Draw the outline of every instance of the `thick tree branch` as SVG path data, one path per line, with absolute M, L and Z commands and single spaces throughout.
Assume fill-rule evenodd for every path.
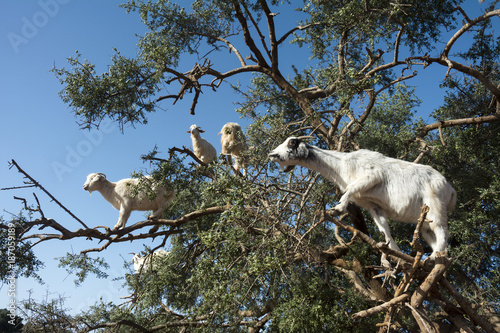
M 243 30 L 244 37 L 245 43 L 249 48 L 253 55 L 257 56 L 257 63 L 261 66 L 268 68 L 270 68 L 262 54 L 256 45 L 251 35 L 250 30 L 245 17 L 241 9 L 240 4 L 238 0 L 232 0 L 233 6 L 235 11 L 235 15 Z
M 264 34 L 261 31 L 259 27 L 258 23 L 254 18 L 254 17 L 248 8 L 248 6 L 242 0 L 240 3 L 244 10 L 253 27 L 256 31 L 259 37 L 262 46 L 269 59 L 271 59 L 272 58 L 271 53 L 266 43 Z M 261 0 L 261 4 L 262 6 L 262 2 Z
M 176 229 L 184 224 L 203 216 L 222 213 L 230 208 L 230 204 L 225 206 L 210 207 L 189 213 L 176 220 L 159 219 L 155 220 L 147 220 L 136 223 L 118 230 L 112 230 L 108 227 L 100 226 L 94 228 L 80 229 L 72 232 L 65 228 L 55 221 L 51 219 L 41 219 L 26 223 L 31 226 L 38 226 L 42 228 L 50 227 L 60 232 L 60 234 L 35 234 L 24 236 L 21 240 L 28 239 L 39 238 L 39 242 L 54 239 L 64 240 L 81 237 L 90 237 L 95 238 L 101 241 L 107 240 L 108 242 L 101 247 L 83 251 L 86 252 L 98 252 L 104 250 L 112 243 L 127 242 L 138 239 L 153 238 L 163 236 L 169 236 L 173 234 L 178 234 L 184 232 L 180 229 Z M 145 227 L 156 226 L 162 225 L 171 226 L 169 230 L 150 233 L 132 234 L 133 231 L 139 230 Z M 107 232 L 101 232 L 96 229 L 104 227 Z
M 269 36 L 271 48 L 269 55 L 271 59 L 271 66 L 274 73 L 278 71 L 278 44 L 276 38 L 276 31 L 274 22 L 274 18 L 275 14 L 271 12 L 268 6 L 266 1 L 261 0 L 260 3 L 262 7 L 266 17 L 268 25 Z
M 469 125 L 489 123 L 500 121 L 500 114 L 492 114 L 494 115 L 467 118 L 442 121 L 432 124 L 427 125 L 416 129 L 417 137 L 422 138 L 427 135 L 430 131 L 449 127 Z
M 410 298 L 410 294 L 409 293 L 405 293 L 393 299 L 380 305 L 366 310 L 361 311 L 352 315 L 352 319 L 355 319 L 364 318 L 368 316 L 382 312 L 398 304 L 402 303 L 406 301 Z
M 457 31 L 450 39 L 443 50 L 442 55 L 441 53 L 441 58 L 446 59 L 448 58 L 448 55 L 455 42 L 468 30 L 475 25 L 483 21 L 495 16 L 500 16 L 500 8 L 486 13 L 483 15 L 476 18 L 472 20 L 469 19 L 465 16 L 468 20 L 467 19 L 467 23 L 462 26 L 462 28 Z

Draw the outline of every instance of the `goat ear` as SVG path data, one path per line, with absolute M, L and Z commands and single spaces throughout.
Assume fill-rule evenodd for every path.
M 294 138 L 290 139 L 289 138 L 287 146 L 290 148 L 296 148 L 298 143 L 298 140 Z
M 200 128 L 199 127 L 199 132 L 202 133 L 206 132 Z
M 309 150 L 307 145 L 304 143 L 300 141 L 299 142 L 296 149 L 297 153 L 297 157 L 300 159 L 305 159 L 307 158 L 309 154 Z
M 187 133 L 191 133 L 191 130 L 190 130 L 188 131 L 187 132 Z

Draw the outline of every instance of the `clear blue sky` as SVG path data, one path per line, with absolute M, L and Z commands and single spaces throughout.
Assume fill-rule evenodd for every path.
M 160 152 L 166 153 L 171 146 L 191 145 L 190 137 L 186 132 L 191 124 L 196 123 L 205 129 L 204 137 L 213 143 L 220 153 L 218 132 L 225 122 L 234 121 L 247 125 L 234 110 L 237 97 L 226 87 L 217 94 L 207 91 L 200 97 L 196 116 L 189 115 L 190 95 L 173 106 L 168 101 L 161 106 L 164 110 L 148 115 L 148 126 L 126 127 L 123 135 L 115 123 L 89 138 L 89 133 L 80 130 L 76 119 L 57 94 L 63 88 L 50 70 L 54 64 L 58 67 L 67 66 L 66 58 L 74 56 L 76 50 L 96 65 L 98 71 L 105 70 L 116 47 L 124 56 L 134 56 L 136 52 L 137 34 L 142 35 L 146 29 L 136 13 L 128 14 L 117 5 L 122 1 L 70 0 L 53 0 L 25 1 L 11 0 L 0 3 L 0 113 L 0 188 L 19 185 L 23 182 L 20 174 L 8 169 L 8 161 L 15 159 L 24 169 L 89 226 L 103 225 L 114 226 L 119 213 L 96 192 L 91 196 L 81 188 L 88 173 L 105 172 L 111 181 L 125 178 L 135 171 L 147 171 L 148 165 L 142 163 L 140 156 L 157 145 Z M 66 306 L 76 312 L 93 304 L 101 297 L 119 303 L 123 302 L 118 298 L 129 295 L 121 286 L 122 282 L 111 280 L 124 275 L 123 261 L 132 259 L 128 252 L 139 252 L 143 247 L 158 244 L 147 240 L 124 244 L 115 244 L 99 255 L 105 256 L 111 266 L 108 280 L 90 278 L 77 289 L 73 282 L 75 276 L 69 276 L 54 258 L 98 245 L 87 240 L 58 241 L 52 240 L 36 246 L 35 251 L 46 266 L 39 273 L 46 284 L 40 285 L 34 281 L 22 278 L 17 281 L 17 300 L 27 299 L 29 289 L 34 299 L 43 299 L 48 291 L 50 298 L 60 295 L 68 297 Z M 436 67 L 421 72 L 417 93 L 424 102 L 421 109 L 424 120 L 442 100 L 442 93 L 437 91 L 437 85 L 445 74 Z M 33 203 L 32 190 L 0 191 L 0 208 L 7 210 L 0 213 L 8 221 L 11 213 L 18 213 L 21 204 L 12 196 L 24 197 Z M 81 226 L 42 194 L 38 193 L 45 215 L 74 230 Z M 7 287 L 0 288 L 0 309 L 7 306 Z M 138 212 L 130 217 L 129 222 L 143 220 L 146 214 Z M 469 5 L 479 14 L 480 6 L 476 0 L 470 0 Z M 68 167 L 64 172 L 56 171 L 54 167 L 62 164 Z M 187 61 L 180 71 L 192 69 L 192 63 Z
M 200 97 L 196 116 L 189 115 L 190 100 L 188 96 L 173 107 L 169 101 L 161 105 L 163 109 L 148 116 L 149 124 L 125 128 L 123 135 L 116 124 L 103 127 L 99 134 L 94 133 L 89 140 L 89 132 L 80 130 L 74 116 L 57 94 L 63 88 L 50 70 L 55 63 L 57 67 L 67 66 L 66 58 L 74 56 L 76 50 L 96 65 L 98 71 L 106 70 L 116 47 L 123 55 L 132 57 L 137 53 L 135 33 L 142 34 L 146 30 L 137 13 L 126 14 L 118 5 L 122 1 L 63 1 L 44 0 L 40 1 L 3 1 L 0 5 L 0 52 L 2 60 L 0 64 L 0 113 L 0 188 L 21 185 L 23 180 L 20 174 L 8 168 L 8 161 L 15 159 L 22 168 L 38 181 L 88 226 L 106 225 L 113 226 L 118 218 L 118 212 L 95 191 L 91 196 L 81 187 L 90 172 L 104 172 L 112 182 L 127 177 L 134 171 L 147 171 L 149 166 L 141 161 L 140 156 L 150 151 L 156 145 L 165 158 L 170 147 L 191 146 L 190 136 L 186 132 L 193 123 L 205 128 L 204 137 L 220 150 L 218 133 L 225 122 L 234 121 L 246 124 L 235 111 L 234 96 L 227 87 L 218 95 L 207 91 Z M 49 291 L 52 298 L 58 293 L 68 297 L 67 305 L 74 309 L 91 305 L 102 296 L 120 302 L 119 297 L 128 295 L 126 290 L 119 289 L 123 282 L 90 278 L 80 288 L 75 288 L 73 280 L 54 258 L 87 248 L 97 247 L 97 243 L 83 240 L 49 241 L 36 246 L 35 251 L 47 266 L 39 273 L 47 284 L 41 286 L 32 280 L 18 279 L 18 300 L 28 298 L 27 290 L 33 289 L 33 298 L 40 299 Z M 112 246 L 103 253 L 111 266 L 110 278 L 124 276 L 123 259 L 131 260 L 130 252 L 139 252 L 145 245 L 152 246 L 157 243 L 147 240 Z M 42 194 L 37 193 L 46 216 L 52 218 L 73 231 L 81 226 Z M 19 201 L 13 199 L 14 195 L 24 197 L 33 202 L 32 190 L 0 191 L 1 208 L 17 214 L 21 207 Z M 0 308 L 7 306 L 7 287 L 0 288 Z M 129 222 L 144 220 L 145 212 L 136 212 L 130 217 Z M 10 213 L 1 210 L 0 214 L 9 221 Z M 191 69 L 193 63 L 186 63 L 183 71 Z M 62 164 L 66 166 L 63 173 L 56 167 Z M 25 38 L 19 40 L 13 34 Z M 44 7 L 41 3 L 50 4 Z

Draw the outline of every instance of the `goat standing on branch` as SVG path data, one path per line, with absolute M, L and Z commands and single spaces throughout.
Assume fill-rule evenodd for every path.
M 422 227 L 422 236 L 433 249 L 432 258 L 438 252 L 446 250 L 448 243 L 447 211 L 453 210 L 456 200 L 456 192 L 443 176 L 437 171 L 431 167 L 387 157 L 374 151 L 363 150 L 347 153 L 321 149 L 307 144 L 297 137 L 290 137 L 269 154 L 270 160 L 279 163 L 283 171 L 290 171 L 297 165 L 311 169 L 318 172 L 338 186 L 344 193 L 335 209 L 340 212 L 344 212 L 350 200 L 370 212 L 379 230 L 384 233 L 386 241 L 392 249 L 400 251 L 391 234 L 388 223 L 387 217 L 403 222 L 415 223 L 421 214 L 421 205 L 426 204 L 429 208 L 427 218 Z
M 123 179 L 117 182 L 112 182 L 108 181 L 103 173 L 92 173 L 87 176 L 87 179 L 82 188 L 90 192 L 97 191 L 101 193 L 104 198 L 120 211 L 118 222 L 113 229 L 123 229 L 132 211 L 144 211 L 153 210 L 153 214 L 148 219 L 161 218 L 167 204 L 173 200 L 175 193 L 174 191 L 168 191 L 164 188 L 153 185 L 153 190 L 156 195 L 153 199 L 149 198 L 143 189 L 138 189 L 138 193 L 134 196 L 130 187 L 139 185 L 142 179 Z M 143 178 L 150 183 L 152 179 L 149 175 Z
M 234 162 L 233 167 L 236 171 L 243 167 L 243 175 L 246 176 L 246 163 L 244 153 L 248 148 L 245 136 L 239 124 L 234 122 L 229 122 L 224 125 L 219 133 L 221 136 L 222 154 L 226 155 L 227 160 L 230 164 L 233 157 L 235 161 Z
M 193 124 L 187 132 L 191 134 L 191 138 L 193 147 L 194 154 L 204 163 L 208 164 L 213 161 L 217 160 L 217 153 L 215 147 L 206 140 L 200 136 L 200 133 L 204 133 L 204 130 L 200 127 L 194 124 Z
M 164 250 L 160 249 L 143 257 L 138 254 L 130 253 L 134 255 L 132 260 L 134 267 L 134 271 L 136 275 L 142 272 L 148 272 L 154 269 L 158 269 L 156 261 L 163 257 L 167 256 L 170 253 Z

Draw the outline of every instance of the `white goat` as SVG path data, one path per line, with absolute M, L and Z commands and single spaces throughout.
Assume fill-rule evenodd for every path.
M 113 205 L 113 207 L 119 210 L 119 218 L 117 223 L 113 229 L 123 229 L 132 211 L 144 211 L 153 210 L 153 214 L 148 218 L 160 218 L 168 203 L 174 199 L 175 191 L 168 191 L 163 188 L 152 188 L 156 193 L 156 197 L 152 200 L 140 189 L 136 196 L 132 196 L 131 187 L 139 184 L 143 180 L 139 179 L 123 179 L 117 182 L 112 182 L 108 181 L 103 173 L 92 173 L 88 175 L 83 188 L 91 193 L 94 191 L 100 192 L 105 199 Z M 151 181 L 151 177 L 147 176 L 143 178 L 147 181 Z
M 166 256 L 170 253 L 164 250 L 160 249 L 158 250 L 151 254 L 151 253 L 143 257 L 142 257 L 138 254 L 132 253 L 130 254 L 134 254 L 132 261 L 134 265 L 134 271 L 137 275 L 141 272 L 145 272 L 150 270 L 151 268 L 154 269 L 156 268 L 156 264 L 155 261 L 156 261 L 162 256 Z
M 240 125 L 234 122 L 229 122 L 224 125 L 219 133 L 221 135 L 222 153 L 226 156 L 230 164 L 233 157 L 235 160 L 233 167 L 237 170 L 243 167 L 243 175 L 246 175 L 246 164 L 245 160 L 243 156 L 243 152 L 248 148 L 246 143 L 246 139 L 240 126 Z
M 383 232 L 390 248 L 400 250 L 391 235 L 387 218 L 391 218 L 403 222 L 416 223 L 421 211 L 421 207 L 424 203 L 430 208 L 422 228 L 423 237 L 432 248 L 433 252 L 431 257 L 435 256 L 436 252 L 445 251 L 448 244 L 448 238 L 447 211 L 453 210 L 456 200 L 456 192 L 443 176 L 437 171 L 429 166 L 409 162 L 387 157 L 374 151 L 363 150 L 347 153 L 321 149 L 307 144 L 297 137 L 290 137 L 269 154 L 270 160 L 279 163 L 283 171 L 290 171 L 297 165 L 311 169 L 318 172 L 338 186 L 344 193 L 335 209 L 341 212 L 345 211 L 350 200 L 370 212 L 379 230 Z
M 187 132 L 191 134 L 191 138 L 193 147 L 194 154 L 203 162 L 207 164 L 217 159 L 217 154 L 216 150 L 213 145 L 206 140 L 200 137 L 200 133 L 204 133 L 204 130 L 200 127 L 194 124 L 193 124 Z

